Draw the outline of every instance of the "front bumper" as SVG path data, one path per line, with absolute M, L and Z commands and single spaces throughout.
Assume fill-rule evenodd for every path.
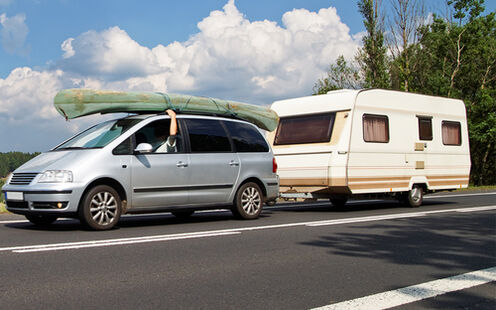
M 30 185 L 12 185 L 8 184 L 3 187 L 2 191 L 6 196 L 6 206 L 8 211 L 13 213 L 25 215 L 34 214 L 50 214 L 67 217 L 76 217 L 78 209 L 79 202 L 84 190 L 84 186 L 80 186 L 76 183 L 62 183 L 64 184 L 48 183 L 44 184 L 37 183 Z

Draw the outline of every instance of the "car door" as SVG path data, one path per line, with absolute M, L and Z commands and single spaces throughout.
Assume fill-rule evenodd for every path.
M 185 119 L 190 145 L 190 166 L 188 170 L 190 174 L 190 203 L 195 204 L 227 203 L 236 183 L 240 169 L 240 162 L 237 153 L 234 153 L 229 137 L 224 126 L 219 120 L 215 119 L 192 118 L 190 119 Z
M 168 131 L 170 127 L 170 119 L 164 119 L 152 122 L 139 130 L 134 134 L 135 146 L 141 143 L 149 143 L 152 147 L 152 152 L 144 154 L 135 154 L 131 161 L 133 197 L 133 207 L 138 208 L 183 205 L 188 204 L 189 170 L 189 165 L 190 161 L 189 156 L 184 150 L 184 145 L 180 128 L 178 133 L 176 142 L 177 148 L 174 153 L 160 152 L 160 146 L 165 142 L 168 137 Z

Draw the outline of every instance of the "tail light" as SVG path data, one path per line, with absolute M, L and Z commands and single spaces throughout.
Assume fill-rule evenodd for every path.
M 277 169 L 278 167 L 275 157 L 273 157 L 272 166 L 272 171 L 273 173 L 277 173 Z

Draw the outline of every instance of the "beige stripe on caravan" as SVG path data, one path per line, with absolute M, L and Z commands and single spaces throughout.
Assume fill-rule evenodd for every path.
M 316 166 L 314 167 L 292 167 L 282 168 L 278 168 L 279 171 L 286 171 L 303 170 L 322 170 L 326 171 L 330 168 L 327 166 L 319 166 L 321 167 Z
M 280 181 L 280 186 L 327 186 L 327 178 L 281 178 Z
M 350 184 L 349 187 L 351 190 L 368 189 L 384 189 L 401 188 L 405 188 L 409 187 L 409 182 L 402 182 L 388 183 L 384 183 L 380 182 L 382 183 L 372 183 L 354 184 Z
M 468 179 L 464 180 L 460 180 L 448 181 L 429 181 L 429 185 L 432 186 L 443 186 L 454 185 L 458 185 L 467 186 L 468 184 Z
M 378 182 L 397 181 L 403 181 L 410 180 L 410 177 L 402 176 L 398 176 L 396 177 L 350 177 L 349 180 L 350 183 L 372 182 Z
M 328 185 L 328 178 L 280 178 L 280 186 L 343 186 L 349 185 L 350 189 L 368 189 L 408 187 L 411 176 L 398 176 L 394 177 L 353 177 L 348 179 L 348 185 L 345 178 L 331 178 Z M 467 185 L 469 180 L 468 176 L 463 176 L 427 176 L 428 181 L 430 186 Z
M 428 181 L 429 180 L 450 179 L 458 179 L 467 180 L 469 179 L 469 175 L 451 175 L 449 176 L 427 176 Z

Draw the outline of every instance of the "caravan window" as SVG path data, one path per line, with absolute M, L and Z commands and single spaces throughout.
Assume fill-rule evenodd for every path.
M 364 114 L 362 119 L 363 121 L 363 137 L 365 142 L 388 143 L 389 141 L 389 132 L 388 117 L 383 115 Z
M 326 113 L 322 114 L 307 115 L 292 117 L 285 117 L 281 118 L 275 135 L 274 145 L 301 144 L 311 143 L 328 142 L 330 141 L 332 130 L 335 118 L 335 113 Z
M 447 121 L 443 121 L 442 124 L 442 136 L 443 144 L 446 145 L 457 145 L 457 146 L 461 145 L 461 124 L 458 122 Z
M 420 117 L 419 115 L 418 119 L 419 129 L 419 139 L 422 140 L 433 140 L 432 127 L 432 117 Z

